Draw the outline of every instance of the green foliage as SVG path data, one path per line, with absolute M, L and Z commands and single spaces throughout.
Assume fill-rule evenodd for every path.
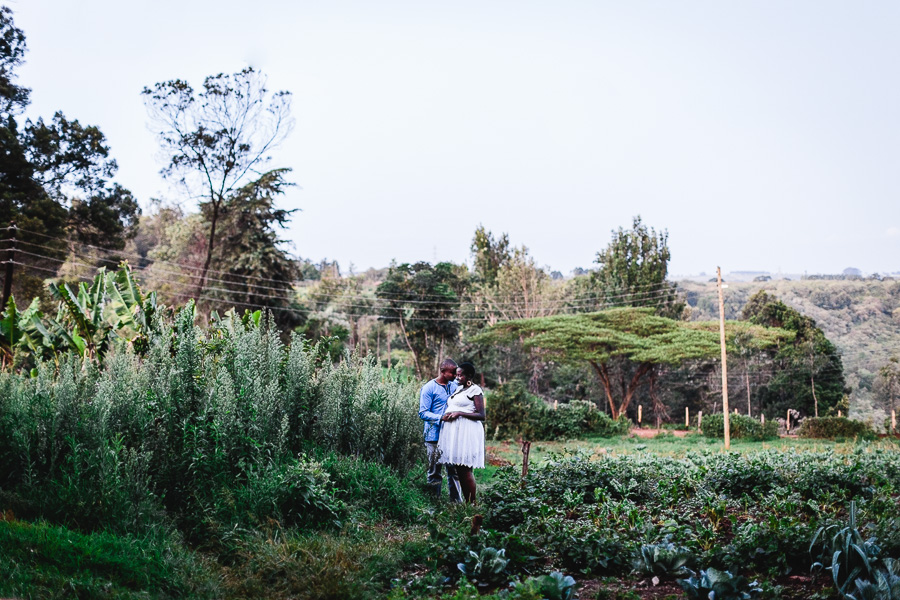
M 485 547 L 478 553 L 470 550 L 463 562 L 457 564 L 457 568 L 466 578 L 476 582 L 480 587 L 503 584 L 508 581 L 509 576 L 506 570 L 509 561 L 505 556 L 505 550 L 489 547 Z
M 522 342 L 525 349 L 540 351 L 544 357 L 569 362 L 587 361 L 594 369 L 606 391 L 615 417 L 625 412 L 638 386 L 655 365 L 677 366 L 687 361 L 714 357 L 720 353 L 719 331 L 709 323 L 687 323 L 655 315 L 652 308 L 617 308 L 592 313 L 560 315 L 499 323 L 473 339 L 480 344 Z M 738 331 L 750 338 L 755 338 L 756 347 L 765 348 L 776 344 L 787 336 L 784 331 L 757 326 L 727 324 L 727 335 L 731 342 Z M 624 359 L 639 366 L 629 383 L 615 403 L 611 393 L 613 381 L 607 365 L 613 359 Z
M 206 77 L 201 90 L 197 92 L 184 80 L 172 80 L 145 87 L 142 93 L 161 147 L 168 159 L 162 175 L 186 186 L 193 195 L 200 198 L 200 209 L 207 226 L 204 247 L 200 250 L 204 256 L 202 271 L 194 283 L 196 296 L 200 296 L 206 286 L 207 273 L 222 236 L 216 229 L 231 228 L 225 237 L 230 246 L 225 250 L 235 252 L 241 245 L 248 256 L 225 256 L 226 262 L 241 270 L 273 269 L 273 278 L 281 279 L 291 270 L 277 245 L 272 228 L 273 223 L 283 224 L 289 212 L 273 208 L 272 199 L 287 185 L 283 178 L 288 169 L 274 169 L 260 175 L 260 167 L 271 159 L 270 153 L 286 136 L 293 124 L 290 114 L 290 93 L 285 91 L 270 93 L 266 86 L 266 78 L 250 66 L 232 74 L 222 73 Z M 248 293 L 262 293 L 248 286 Z M 245 227 L 246 231 L 234 231 L 235 227 Z M 274 287 L 287 288 L 284 281 Z
M 487 433 L 496 432 L 495 437 L 509 437 L 533 440 L 573 439 L 587 435 L 610 437 L 627 434 L 630 429 L 630 421 L 623 417 L 616 420 L 611 419 L 607 414 L 600 411 L 591 402 L 575 401 L 559 404 L 555 410 L 543 400 L 528 393 L 524 384 L 515 381 L 499 386 L 489 393 L 486 429 Z
M 764 424 L 755 418 L 739 414 L 729 414 L 730 435 L 732 439 L 746 439 L 756 441 L 767 441 L 779 438 L 777 422 L 770 420 Z M 724 439 L 724 416 L 721 412 L 703 417 L 702 426 L 703 435 L 710 438 Z
M 794 333 L 793 342 L 779 346 L 772 359 L 775 363 L 775 374 L 766 387 L 766 393 L 773 395 L 766 402 L 779 413 L 790 407 L 815 416 L 840 402 L 845 392 L 845 384 L 842 361 L 837 349 L 812 318 L 804 315 L 764 291 L 760 290 L 749 299 L 743 310 L 742 317 L 752 323 L 769 327 L 777 327 Z
M 819 558 L 812 566 L 813 570 L 822 569 L 830 571 L 835 588 L 842 597 L 846 597 L 858 580 L 872 580 L 876 570 L 881 549 L 873 539 L 864 539 L 857 525 L 857 511 L 856 502 L 851 502 L 848 522 L 844 527 L 834 524 L 819 528 L 810 545 L 810 554 Z
M 86 530 L 106 528 L 122 532 L 141 532 L 161 522 L 174 521 L 189 535 L 203 537 L 233 524 L 249 526 L 271 519 L 303 527 L 332 525 L 345 509 L 335 494 L 328 468 L 300 455 L 313 447 L 385 465 L 403 476 L 421 459 L 421 432 L 415 409 L 415 385 L 384 380 L 379 367 L 357 356 L 348 356 L 337 365 L 321 361 L 321 349 L 298 338 L 286 349 L 271 321 L 259 315 L 226 315 L 205 332 L 195 327 L 193 306 L 186 307 L 172 323 L 161 321 L 143 358 L 126 346 L 117 347 L 99 364 L 69 354 L 58 362 L 37 362 L 35 375 L 0 371 L 0 487 L 22 515 L 47 517 Z M 379 492 L 387 505 L 398 484 Z M 409 515 L 409 504 L 395 508 Z
M 700 575 L 692 574 L 690 578 L 678 580 L 688 598 L 708 600 L 748 600 L 762 591 L 756 581 L 748 583 L 745 577 L 732 575 L 729 571 L 722 571 L 712 568 L 700 571 Z
M 66 253 L 67 241 L 87 243 L 104 248 L 122 248 L 132 232 L 140 211 L 138 203 L 128 190 L 111 181 L 117 169 L 104 135 L 96 126 L 83 125 L 57 111 L 50 121 L 26 119 L 21 128 L 17 118 L 29 105 L 30 89 L 16 84 L 18 68 L 23 64 L 26 50 L 25 33 L 14 25 L 11 9 L 0 6 L 0 150 L 3 160 L 0 166 L 0 227 L 2 238 L 16 237 L 18 251 L 15 256 L 3 257 L 37 269 L 57 270 Z M 39 288 L 35 285 L 40 279 L 30 270 L 19 273 L 12 263 L 2 269 L 13 294 L 26 298 Z M 4 296 L 0 301 L 4 306 L 8 299 Z M 8 229 L 15 222 L 16 229 Z
M 62 598 L 74 595 L 80 598 L 146 598 L 148 593 L 158 597 L 221 598 L 221 590 L 215 580 L 204 568 L 200 560 L 182 548 L 177 539 L 156 534 L 146 537 L 116 536 L 109 533 L 84 534 L 41 522 L 32 524 L 21 521 L 0 519 L 0 545 L 3 549 L 3 558 L 0 562 L 0 595 L 6 597 L 39 598 Z
M 24 57 L 26 50 L 25 32 L 15 27 L 12 17 L 12 10 L 4 5 L 0 10 L 0 39 L 2 39 L 2 53 L 0 53 L 0 111 L 7 113 L 23 110 L 28 104 L 29 89 L 15 84 L 17 76 L 16 69 L 24 63 Z
M 504 233 L 495 241 L 493 235 L 480 224 L 475 232 L 471 246 L 471 250 L 474 260 L 474 266 L 475 274 L 484 285 L 491 286 L 496 285 L 500 269 L 510 258 L 510 245 L 508 235 Z
M 524 481 L 514 468 L 498 470 L 493 484 L 479 495 L 486 509 L 484 527 L 510 539 L 515 538 L 532 544 L 524 553 L 574 572 L 623 576 L 632 566 L 649 575 L 675 572 L 695 557 L 696 563 L 722 571 L 782 574 L 807 572 L 810 564 L 810 542 L 818 528 L 829 526 L 852 498 L 865 507 L 869 526 L 885 523 L 879 530 L 888 531 L 896 508 L 894 495 L 900 488 L 900 461 L 894 449 L 861 447 L 849 453 L 761 451 L 747 454 L 692 452 L 679 459 L 645 453 L 553 456 L 534 465 Z M 508 542 L 498 542 L 512 559 L 516 554 Z
M 38 299 L 34 299 L 28 309 L 20 312 L 11 296 L 0 321 L 0 348 L 5 348 L 10 357 L 17 350 L 25 354 L 29 367 L 38 359 L 51 359 L 58 362 L 61 353 L 72 352 L 90 359 L 102 360 L 112 346 L 130 346 L 141 353 L 147 349 L 150 337 L 158 332 L 154 318 L 164 307 L 158 305 L 155 292 L 145 295 L 134 280 L 129 265 L 123 262 L 116 272 L 108 272 L 102 267 L 89 286 L 81 282 L 76 293 L 66 284 L 50 283 L 50 292 L 60 302 L 56 318 L 46 316 L 40 311 Z
M 883 562 L 883 568 L 877 569 L 874 573 L 873 581 L 860 579 L 855 580 L 855 591 L 851 594 L 845 594 L 849 600 L 900 600 L 900 561 L 886 558 Z
M 650 575 L 670 577 L 680 577 L 685 576 L 696 561 L 695 557 L 690 550 L 672 543 L 667 537 L 662 543 L 642 545 L 634 566 L 635 570 L 646 575 Z
M 845 439 L 875 439 L 875 433 L 871 426 L 866 423 L 842 417 L 807 417 L 802 422 L 797 435 L 804 438 Z
M 595 262 L 600 266 L 590 276 L 593 295 L 602 303 L 615 306 L 652 306 L 657 314 L 680 319 L 686 303 L 677 294 L 675 284 L 666 281 L 670 254 L 667 243 L 668 233 L 664 230 L 658 233 L 644 224 L 639 216 L 635 216 L 630 231 L 621 228 L 613 232 L 612 240 L 605 250 L 598 252 Z
M 573 578 L 558 571 L 554 571 L 549 574 L 529 577 L 523 581 L 513 581 L 507 589 L 503 589 L 493 593 L 487 594 L 464 578 L 460 582 L 457 590 L 434 597 L 440 600 L 574 600 L 577 584 Z M 399 600 L 411 597 L 401 588 L 397 588 L 388 596 L 388 600 Z
M 514 586 L 512 591 L 507 597 L 511 600 L 518 598 L 524 600 L 532 595 L 543 600 L 571 600 L 575 598 L 576 584 L 575 579 L 558 571 L 554 571 L 549 574 L 535 577 L 530 577 L 523 582 Z
M 421 483 L 421 474 L 414 470 L 404 474 L 398 473 L 396 469 L 388 465 L 352 456 L 346 456 L 331 452 L 321 459 L 322 468 L 327 472 L 333 485 L 332 489 L 335 496 L 346 504 L 375 518 L 390 518 L 402 522 L 410 523 L 420 516 L 422 506 L 427 505 L 429 496 L 423 491 Z
M 548 547 L 557 554 L 561 563 L 565 568 L 585 575 L 611 573 L 622 573 L 625 569 L 628 554 L 625 550 L 624 545 L 617 535 L 611 535 L 609 531 L 598 530 L 582 522 L 563 522 L 558 525 L 559 529 L 548 536 Z
M 414 355 L 417 374 L 421 380 L 436 366 L 437 355 L 445 342 L 451 342 L 459 333 L 459 323 L 455 318 L 454 312 L 459 306 L 459 294 L 465 283 L 451 263 L 439 263 L 433 266 L 425 262 L 411 264 L 392 265 L 385 279 L 376 290 L 376 295 L 384 304 L 381 313 L 381 320 L 399 325 L 406 346 Z
M 262 174 L 255 180 L 234 191 L 227 199 L 223 206 L 224 213 L 219 228 L 216 260 L 212 262 L 214 269 L 228 274 L 216 275 L 217 281 L 208 291 L 211 296 L 244 305 L 265 306 L 276 311 L 276 319 L 282 328 L 289 329 L 297 323 L 296 314 L 284 309 L 290 309 L 294 282 L 300 275 L 294 259 L 281 247 L 287 242 L 279 239 L 276 228 L 285 228 L 295 210 L 282 210 L 275 205 L 276 198 L 282 195 L 290 184 L 285 179 L 289 169 L 276 169 Z

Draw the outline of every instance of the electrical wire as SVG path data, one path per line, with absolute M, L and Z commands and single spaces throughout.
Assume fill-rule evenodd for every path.
M 576 310 L 580 308 L 590 308 L 620 306 L 626 303 L 667 297 L 671 292 L 667 289 L 654 292 L 614 295 L 605 296 L 614 299 L 620 298 L 622 302 L 609 302 L 587 301 L 583 302 L 567 301 L 540 303 L 455 301 L 433 302 L 414 300 L 402 300 L 403 304 L 428 304 L 415 310 L 426 312 L 444 312 L 449 308 L 466 307 L 481 307 L 487 310 L 497 310 L 508 307 L 522 307 L 533 310 L 551 307 L 559 307 L 564 310 Z M 79 266 L 94 268 L 94 265 L 54 257 L 18 249 L 15 251 L 25 255 L 62 264 L 67 263 Z M 358 295 L 350 296 L 344 294 L 324 295 L 317 294 L 311 299 L 316 302 L 318 298 L 343 300 L 356 298 L 374 302 L 390 300 L 384 298 Z M 206 290 L 238 294 L 247 294 L 249 290 L 224 287 L 205 286 Z M 120 264 L 114 261 L 72 252 L 69 254 L 90 260 L 98 260 Z M 202 277 L 195 275 L 156 270 L 152 273 L 160 272 L 197 279 Z M 372 304 L 342 304 L 350 308 L 371 308 Z M 254 285 L 252 290 L 269 289 L 285 292 L 286 288 L 276 288 Z M 283 296 L 271 294 L 265 297 L 274 299 L 293 300 L 294 296 Z M 220 282 L 234 284 L 234 282 L 207 277 L 207 281 Z M 148 267 L 136 267 L 131 270 L 138 272 L 147 271 Z M 24 242 L 30 246 L 47 247 L 36 244 Z M 382 308 L 392 309 L 396 307 L 389 305 Z M 445 304 L 448 308 L 440 308 Z
M 100 251 L 138 259 L 142 261 L 158 262 L 194 270 L 203 271 L 203 267 L 168 261 L 161 259 L 155 259 L 126 252 L 102 247 L 81 242 L 69 242 L 67 243 L 78 245 L 95 249 Z M 235 277 L 240 277 L 250 279 L 280 283 L 284 283 L 283 280 L 245 275 L 240 275 L 225 271 L 220 271 L 210 268 L 206 272 L 214 272 Z M 628 287 L 633 290 L 655 288 L 664 288 L 674 290 L 672 282 L 665 281 L 651 284 L 640 284 Z M 62 240 L 61 238 L 16 227 L 17 230 L 53 240 Z M 444 296 L 434 295 L 424 295 L 423 297 L 431 297 L 439 299 L 445 298 Z M 298 284 L 304 282 L 295 280 L 289 283 Z M 1 241 L 8 241 L 12 238 L 8 238 Z

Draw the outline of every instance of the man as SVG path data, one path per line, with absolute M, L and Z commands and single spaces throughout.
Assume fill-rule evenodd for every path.
M 427 382 L 423 387 L 420 394 L 419 416 L 424 422 L 424 438 L 428 461 L 427 480 L 428 484 L 433 490 L 436 496 L 440 497 L 442 484 L 442 465 L 436 462 L 437 443 L 439 438 L 441 426 L 441 418 L 445 411 L 450 396 L 456 390 L 457 384 L 455 380 L 456 376 L 457 365 L 452 359 L 446 359 L 440 364 L 438 377 Z M 448 482 L 449 497 L 451 502 L 462 502 L 459 483 L 455 468 L 451 465 L 446 465 Z

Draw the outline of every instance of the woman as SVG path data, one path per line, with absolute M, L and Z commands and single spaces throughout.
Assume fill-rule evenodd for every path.
M 442 425 L 438 443 L 438 462 L 455 466 L 465 500 L 470 503 L 475 503 L 476 495 L 476 485 L 472 468 L 484 468 L 484 430 L 485 410 L 483 390 L 472 381 L 475 376 L 475 367 L 470 363 L 462 363 L 457 370 L 457 381 L 459 386 L 449 399 L 446 411 L 442 417 Z

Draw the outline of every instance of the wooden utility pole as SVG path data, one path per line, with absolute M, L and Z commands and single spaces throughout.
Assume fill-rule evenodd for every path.
M 747 394 L 748 416 L 752 416 L 751 413 L 751 396 L 749 376 L 749 372 L 745 368 L 745 378 Z
M 6 228 L 9 232 L 9 246 L 6 259 L 5 276 L 2 294 L 2 303 L 0 303 L 0 315 L 6 309 L 7 303 L 12 293 L 12 286 L 14 270 L 14 264 L 16 244 L 16 232 L 17 228 L 14 221 Z
M 728 393 L 727 368 L 725 325 L 724 308 L 723 287 L 721 275 L 721 268 L 717 266 L 717 281 L 720 317 L 720 329 L 722 384 L 723 407 L 724 427 L 724 441 L 725 449 L 730 449 L 730 427 L 729 416 Z

